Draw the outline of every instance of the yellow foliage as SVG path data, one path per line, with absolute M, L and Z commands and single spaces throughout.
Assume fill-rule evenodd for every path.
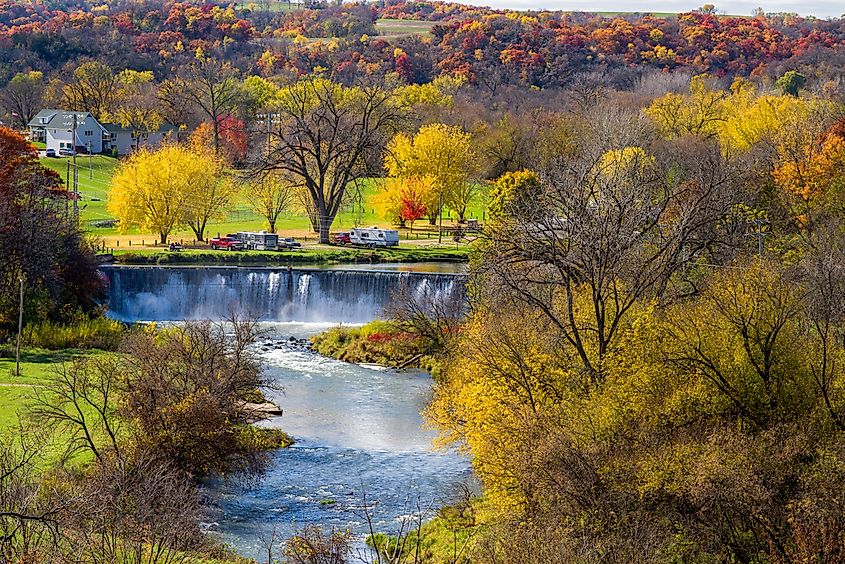
M 134 153 L 120 165 L 112 178 L 107 209 L 120 220 L 120 228 L 124 231 L 133 225 L 160 235 L 162 244 L 166 242 L 168 234 L 176 227 L 197 221 L 202 214 L 207 214 L 206 219 L 221 209 L 220 203 L 226 204 L 232 188 L 221 182 L 222 165 L 211 155 L 176 145 L 166 145 L 157 150 L 142 149 Z
M 471 144 L 470 134 L 463 131 L 460 127 L 441 124 L 431 124 L 422 127 L 413 139 L 403 134 L 399 134 L 389 143 L 385 164 L 389 176 L 396 178 L 429 178 L 431 189 L 426 205 L 429 211 L 435 213 L 439 210 L 441 197 L 446 205 L 462 214 L 472 199 L 474 192 L 468 183 L 469 177 L 477 170 L 477 159 Z

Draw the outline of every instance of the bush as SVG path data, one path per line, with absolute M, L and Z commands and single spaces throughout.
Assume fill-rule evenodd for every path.
M 25 328 L 23 337 L 25 346 L 53 350 L 76 348 L 111 350 L 117 350 L 126 331 L 126 327 L 120 322 L 104 317 L 89 318 L 81 316 L 72 322 L 67 324 L 56 323 L 48 321 L 30 325 Z

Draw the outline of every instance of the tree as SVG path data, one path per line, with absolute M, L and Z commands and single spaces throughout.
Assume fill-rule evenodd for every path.
M 284 89 L 279 93 L 276 108 L 278 120 L 271 137 L 271 150 L 269 156 L 259 158 L 260 166 L 263 170 L 274 170 L 286 173 L 298 184 L 303 185 L 312 214 L 312 226 L 319 232 L 320 243 L 329 243 L 329 232 L 335 217 L 345 200 L 348 186 L 368 173 L 367 162 L 382 146 L 384 136 L 397 126 L 400 114 L 392 93 L 373 87 L 347 87 L 319 78 L 308 78 Z
M 684 140 L 673 151 L 650 154 L 636 144 L 648 142 L 650 132 L 645 121 L 615 109 L 593 118 L 591 133 L 586 133 L 578 154 L 563 159 L 542 173 L 543 187 L 533 205 L 512 210 L 521 212 L 506 218 L 498 218 L 489 236 L 491 243 L 487 269 L 505 293 L 511 292 L 546 312 L 582 361 L 585 377 L 601 380 L 603 360 L 625 315 L 638 300 L 664 294 L 674 274 L 700 253 L 709 252 L 711 242 L 726 237 L 717 226 L 727 212 L 741 175 L 740 165 L 721 156 L 717 145 Z M 589 307 L 575 298 L 584 284 L 592 288 Z M 683 176 L 674 175 L 673 170 L 683 171 Z M 589 321 L 579 317 L 588 312 Z M 559 304 L 567 304 L 560 312 Z
M 439 124 L 430 124 L 422 127 L 412 139 L 400 133 L 390 143 L 385 161 L 385 166 L 390 176 L 395 178 L 430 177 L 432 188 L 427 206 L 430 223 L 434 223 L 439 213 L 442 213 L 441 204 L 446 205 L 458 213 L 460 223 L 464 221 L 467 207 L 477 192 L 477 185 L 467 181 L 476 170 L 476 157 L 470 142 L 470 135 L 458 127 Z
M 247 133 L 243 121 L 231 115 L 221 115 L 218 119 L 218 134 L 219 150 L 216 154 L 230 164 L 237 165 L 242 164 L 246 156 L 248 147 Z M 196 147 L 204 147 L 214 152 L 214 127 L 211 123 L 203 121 L 190 136 L 190 143 Z
M 403 227 L 409 221 L 412 230 L 414 222 L 427 214 L 427 206 L 432 199 L 431 194 L 434 182 L 431 177 L 424 177 L 392 178 L 385 181 L 376 203 L 387 219 Z
M 186 182 L 185 190 L 188 194 L 185 206 L 184 221 L 190 226 L 198 241 L 204 241 L 204 234 L 208 222 L 213 219 L 222 218 L 224 213 L 229 207 L 236 190 L 234 182 L 230 179 L 224 177 L 224 169 L 222 161 L 206 150 L 192 150 L 187 156 L 186 167 L 183 171 Z
M 39 466 L 46 464 L 42 454 L 45 450 L 46 438 L 44 433 L 28 425 L 21 425 L 15 432 L 7 433 L 0 441 L 0 559 L 10 562 L 61 560 L 62 521 L 68 509 L 66 500 L 56 494 L 55 487 L 40 478 Z
M 540 179 L 536 173 L 526 170 L 508 172 L 499 177 L 495 182 L 491 191 L 488 212 L 491 219 L 504 218 L 513 215 L 526 217 L 526 210 L 530 210 L 541 196 L 542 192 L 542 185 Z
M 72 76 L 61 84 L 61 93 L 65 107 L 71 110 L 89 112 L 98 120 L 104 121 L 113 110 L 122 93 L 118 80 L 118 75 L 107 65 L 98 61 L 90 61 L 81 64 L 73 70 Z
M 221 144 L 220 140 L 221 120 L 227 115 L 232 113 L 239 101 L 240 91 L 238 86 L 236 69 L 229 63 L 206 55 L 200 49 L 188 70 L 185 77 L 179 81 L 179 87 L 187 98 L 201 109 L 211 125 L 212 129 L 212 144 L 215 155 L 219 157 Z
M 12 117 L 12 121 L 21 129 L 25 129 L 41 108 L 45 87 L 42 73 L 37 70 L 24 73 L 17 73 L 0 93 L 0 100 L 2 100 L 3 107 Z
M 168 145 L 154 151 L 142 149 L 136 152 L 120 166 L 113 177 L 108 207 L 120 221 L 121 229 L 128 229 L 132 224 L 158 233 L 162 244 L 166 243 L 168 235 L 178 226 L 188 224 L 193 229 L 198 240 L 202 240 L 205 227 L 209 219 L 218 215 L 229 203 L 232 193 L 232 186 L 221 178 L 222 164 L 212 156 L 177 145 Z
M 268 173 L 258 181 L 247 186 L 247 196 L 254 210 L 267 220 L 269 231 L 275 233 L 278 219 L 283 212 L 289 209 L 297 193 L 298 186 L 281 174 Z
M 20 278 L 25 278 L 25 320 L 61 319 L 80 310 L 88 314 L 97 308 L 95 301 L 102 288 L 93 251 L 72 215 L 68 213 L 68 196 L 58 175 L 40 164 L 36 148 L 18 134 L 0 126 L 0 226 L 0 243 L 3 249 L 0 264 L 0 333 L 6 333 L 17 325 Z
M 157 131 L 163 123 L 152 72 L 148 71 L 140 72 L 127 69 L 118 74 L 117 80 L 122 93 L 112 114 L 117 122 L 123 127 L 131 129 L 133 137 L 136 142 L 136 150 L 140 145 L 143 137 L 146 133 Z
M 800 89 L 806 84 L 806 77 L 802 74 L 793 70 L 789 70 L 776 81 L 775 85 L 783 94 L 795 97 L 798 96 Z

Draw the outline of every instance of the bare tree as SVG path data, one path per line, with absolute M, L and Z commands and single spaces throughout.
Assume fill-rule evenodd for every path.
M 424 342 L 429 354 L 444 352 L 451 337 L 455 336 L 465 313 L 465 288 L 466 278 L 462 276 L 455 276 L 453 285 L 450 291 L 440 291 L 433 284 L 425 284 L 418 286 L 408 283 L 402 283 L 392 294 L 389 302 L 385 308 L 385 316 L 397 325 L 402 330 L 420 337 Z
M 720 226 L 730 207 L 742 172 L 739 164 L 726 159 L 715 144 L 685 141 L 668 148 L 654 138 L 649 125 L 641 115 L 607 108 L 594 115 L 576 154 L 563 156 L 541 171 L 544 187 L 534 206 L 521 206 L 488 230 L 487 258 L 479 270 L 491 284 L 489 291 L 525 302 L 541 310 L 580 359 L 589 381 L 601 381 L 602 361 L 629 310 L 642 298 L 663 296 L 674 275 L 712 250 L 725 235 Z
M 42 72 L 33 71 L 26 73 L 17 73 L 0 93 L 0 99 L 4 108 L 12 117 L 12 122 L 22 129 L 26 128 L 28 123 L 32 120 L 41 108 L 45 87 Z
M 207 543 L 198 526 L 201 510 L 196 489 L 189 477 L 166 462 L 142 454 L 131 461 L 123 461 L 114 458 L 100 461 L 78 485 L 82 493 L 73 507 L 73 529 L 78 538 L 76 544 L 80 560 L 93 563 L 138 564 L 174 564 L 190 561 L 190 552 L 205 547 Z
M 0 562 L 25 562 L 50 561 L 59 554 L 61 537 L 61 520 L 67 507 L 62 497 L 51 490 L 50 485 L 41 479 L 40 467 L 44 462 L 42 455 L 45 445 L 44 434 L 30 426 L 20 426 L 18 434 L 0 440 Z
M 116 412 L 116 403 L 125 388 L 121 375 L 122 362 L 114 356 L 92 356 L 73 360 L 68 364 L 58 365 L 49 384 L 39 391 L 31 411 L 34 418 L 68 437 L 65 455 L 69 457 L 81 451 L 89 451 L 98 461 L 110 456 L 121 456 L 118 441 L 123 424 Z
M 400 116 L 394 95 L 376 87 L 347 88 L 323 79 L 306 79 L 282 91 L 277 111 L 278 117 L 277 127 L 271 136 L 271 149 L 267 157 L 262 155 L 259 166 L 263 170 L 275 170 L 284 172 L 303 185 L 308 197 L 313 222 L 318 230 L 321 243 L 329 243 L 329 232 L 335 217 L 344 203 L 348 186 L 368 173 L 367 158 L 383 145 L 386 135 L 396 127 Z
M 215 155 L 219 157 L 220 147 L 220 120 L 235 109 L 239 102 L 240 92 L 237 80 L 237 71 L 231 64 L 211 56 L 201 55 L 191 64 L 185 77 L 176 82 L 186 98 L 201 109 L 212 125 L 213 137 L 213 144 Z M 178 100 L 170 89 L 160 91 L 160 96 L 168 93 L 167 100 Z
M 345 564 L 348 560 L 350 537 L 350 533 L 333 530 L 327 534 L 319 527 L 311 525 L 303 528 L 287 541 L 283 551 L 287 562 L 294 564 Z

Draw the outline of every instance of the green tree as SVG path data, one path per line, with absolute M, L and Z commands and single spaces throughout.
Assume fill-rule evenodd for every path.
M 794 96 L 792 97 L 798 96 L 800 89 L 806 84 L 806 77 L 802 74 L 793 70 L 789 70 L 776 81 L 775 86 L 785 95 Z

